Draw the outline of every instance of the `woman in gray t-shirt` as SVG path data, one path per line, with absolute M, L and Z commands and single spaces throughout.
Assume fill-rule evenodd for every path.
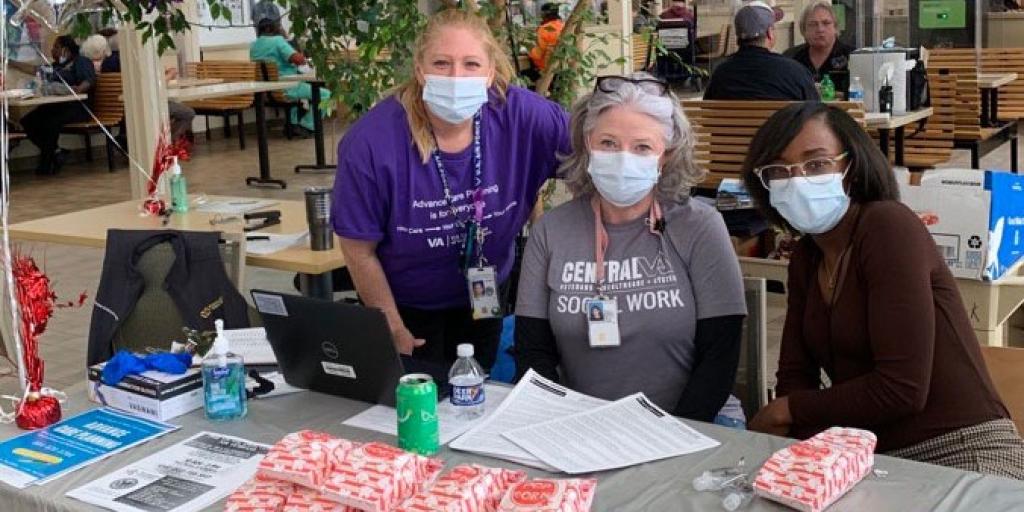
M 532 231 L 523 262 L 518 292 L 516 330 L 517 364 L 521 375 L 529 368 L 581 392 L 607 399 L 617 399 L 641 391 L 665 410 L 677 416 L 741 427 L 744 420 L 738 401 L 731 397 L 739 358 L 742 321 L 746 311 L 740 270 L 722 217 L 712 207 L 688 198 L 689 188 L 704 177 L 693 161 L 694 135 L 675 98 L 665 84 L 643 73 L 628 77 L 601 77 L 594 92 L 578 103 L 572 117 L 572 152 L 560 169 L 576 199 L 546 214 Z

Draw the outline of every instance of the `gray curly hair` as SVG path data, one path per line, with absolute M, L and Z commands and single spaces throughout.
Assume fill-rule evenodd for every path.
M 610 93 L 597 90 L 583 97 L 573 108 L 571 120 L 571 134 L 572 152 L 562 160 L 558 173 L 564 177 L 567 186 L 575 197 L 579 197 L 593 194 L 595 189 L 588 170 L 590 156 L 587 141 L 601 114 L 614 107 L 626 106 L 651 117 L 663 127 L 665 135 L 664 163 L 655 189 L 657 197 L 664 201 L 678 201 L 688 197 L 691 188 L 704 179 L 705 171 L 696 165 L 693 154 L 695 139 L 690 123 L 682 111 L 678 98 L 670 91 L 664 96 L 650 94 L 637 85 L 626 81 L 616 91 Z M 628 77 L 637 80 L 654 78 L 646 73 L 634 73 Z

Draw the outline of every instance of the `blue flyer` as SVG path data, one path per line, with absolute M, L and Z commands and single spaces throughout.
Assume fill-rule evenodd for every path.
M 0 443 L 0 480 L 18 488 L 47 481 L 103 458 L 177 429 L 178 427 L 133 416 L 106 408 L 98 408 L 68 418 L 48 427 L 23 434 Z

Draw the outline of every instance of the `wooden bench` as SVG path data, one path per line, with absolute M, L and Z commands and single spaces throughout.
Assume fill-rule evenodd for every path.
M 286 138 L 290 140 L 293 136 L 293 127 L 290 114 L 292 108 L 300 108 L 301 102 L 289 99 L 286 95 L 284 91 L 272 91 L 266 98 L 266 106 L 273 108 L 283 108 L 285 112 L 284 119 L 284 131 Z M 276 82 L 280 80 L 280 74 L 276 63 L 269 61 L 259 61 L 262 81 L 267 81 Z
M 934 112 L 925 122 L 923 128 L 918 131 L 909 128 L 904 144 L 904 165 L 913 171 L 919 171 L 932 168 L 941 163 L 948 162 L 951 158 L 955 142 L 956 112 L 955 99 L 957 83 L 955 76 L 945 75 L 936 75 L 930 79 L 929 84 L 932 108 Z
M 210 139 L 210 129 L 209 120 L 210 116 L 218 116 L 223 118 L 225 138 L 231 136 L 230 120 L 232 116 L 237 117 L 240 149 L 245 150 L 245 135 L 243 114 L 245 110 L 253 107 L 254 101 L 254 94 L 240 94 L 190 102 L 186 103 L 199 115 L 203 115 L 206 119 L 206 138 Z M 191 75 L 198 78 L 218 78 L 230 82 L 245 82 L 258 81 L 262 79 L 258 63 L 246 61 L 204 61 L 195 64 L 194 71 Z
M 87 162 L 93 160 L 91 146 L 92 135 L 99 133 L 104 133 L 104 127 L 108 131 L 112 131 L 114 127 L 120 126 L 124 118 L 123 86 L 121 73 L 102 73 L 98 75 L 96 85 L 89 94 L 93 101 L 92 110 L 95 117 L 85 121 L 67 124 L 61 129 L 62 133 L 79 134 L 83 136 Z M 114 145 L 110 136 L 104 134 L 106 139 L 106 148 L 108 168 L 110 172 L 114 172 Z
M 796 102 L 780 101 L 722 101 L 688 100 L 683 102 L 684 111 L 692 124 L 696 137 L 695 157 L 698 165 L 708 170 L 708 176 L 699 186 L 703 188 L 717 188 L 723 178 L 742 179 L 741 169 L 747 155 L 752 138 L 769 117 L 779 110 Z M 831 104 L 846 111 L 863 127 L 865 122 L 864 104 L 857 102 L 835 102 Z
M 1015 173 L 1018 168 L 1017 121 L 1013 120 L 1001 126 L 983 126 L 981 120 L 982 102 L 977 73 L 989 71 L 982 68 L 983 63 L 976 54 L 974 49 L 934 49 L 930 54 L 927 65 L 929 82 L 935 81 L 940 75 L 951 75 L 956 79 L 954 124 L 954 148 L 967 149 L 971 151 L 971 168 L 980 169 L 980 158 L 1009 141 L 1011 153 L 1011 168 Z

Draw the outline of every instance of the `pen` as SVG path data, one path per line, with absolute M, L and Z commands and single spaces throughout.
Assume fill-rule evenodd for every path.
M 269 241 L 271 237 L 267 236 L 247 236 L 246 239 L 248 241 L 255 241 L 264 240 Z

